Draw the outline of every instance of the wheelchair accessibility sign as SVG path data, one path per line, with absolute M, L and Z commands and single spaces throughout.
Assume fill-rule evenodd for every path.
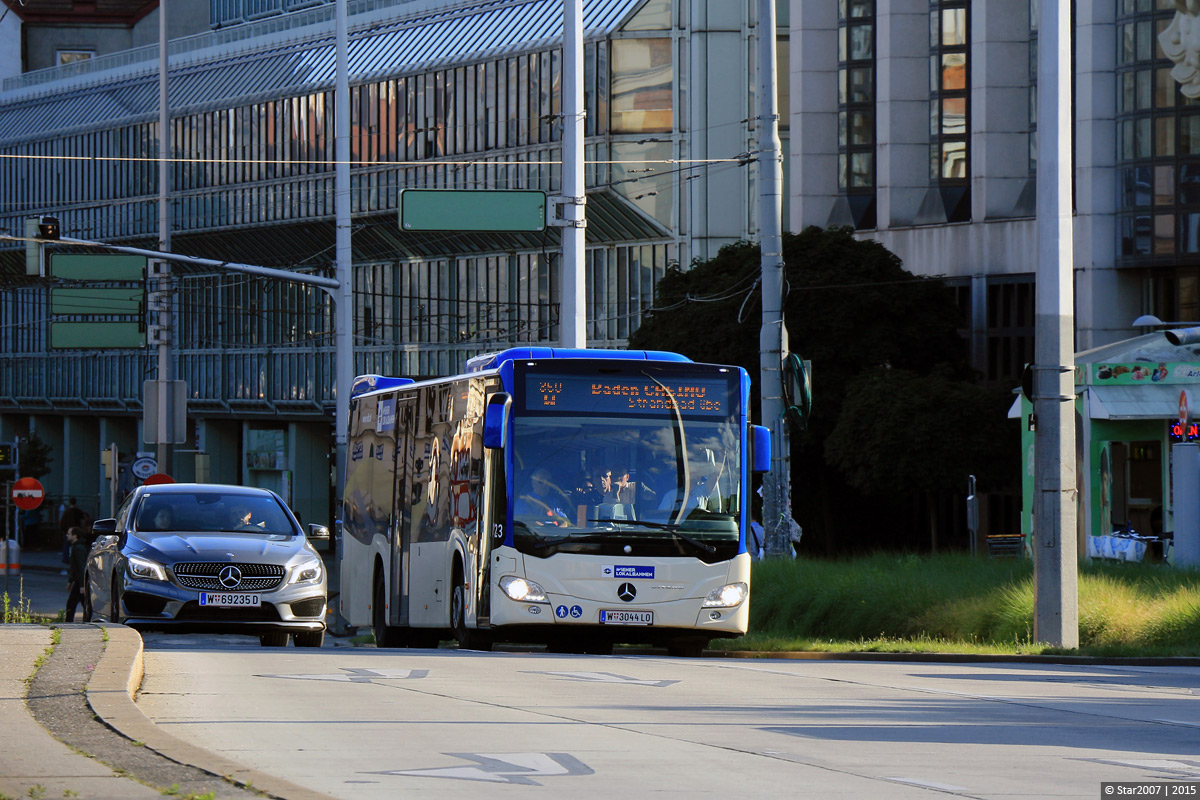
M 560 619 L 565 619 L 569 616 L 574 619 L 578 619 L 582 617 L 583 612 L 582 607 L 578 605 L 574 605 L 569 608 L 565 605 L 558 605 L 555 610 L 556 617 Z

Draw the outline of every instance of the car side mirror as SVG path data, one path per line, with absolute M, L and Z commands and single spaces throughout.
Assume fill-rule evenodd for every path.
M 312 540 L 321 541 L 327 541 L 331 538 L 328 526 L 317 524 L 309 524 L 308 529 L 307 538 Z
M 116 533 L 116 521 L 113 517 L 94 521 L 92 525 L 92 531 L 93 535 Z

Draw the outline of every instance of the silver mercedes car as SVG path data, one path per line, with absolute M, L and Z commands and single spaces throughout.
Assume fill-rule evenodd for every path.
M 299 647 L 320 647 L 324 639 L 327 592 L 326 570 L 320 555 L 308 540 L 329 540 L 328 528 L 310 524 L 307 535 L 280 497 L 267 489 L 213 484 L 163 484 L 139 487 L 125 499 L 114 518 L 95 521 L 87 571 L 87 593 L 93 616 L 139 628 L 257 634 L 263 646 L 286 646 L 289 636 Z

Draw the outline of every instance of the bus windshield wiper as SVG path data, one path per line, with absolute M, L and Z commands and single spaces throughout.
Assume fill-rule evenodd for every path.
M 715 547 L 680 531 L 677 523 L 662 523 L 640 520 L 609 520 L 589 520 L 600 522 L 608 522 L 618 526 L 629 525 L 640 526 L 656 530 L 663 530 L 680 540 L 693 547 L 709 554 L 715 554 L 717 551 Z

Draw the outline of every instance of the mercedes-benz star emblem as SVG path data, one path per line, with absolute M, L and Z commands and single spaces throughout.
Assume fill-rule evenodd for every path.
M 623 602 L 630 602 L 634 600 L 636 596 L 636 587 L 631 583 L 622 583 L 618 588 L 617 595 Z
M 218 576 L 220 582 L 225 588 L 230 589 L 236 588 L 240 583 L 242 579 L 242 573 L 236 566 L 230 565 L 221 569 Z

